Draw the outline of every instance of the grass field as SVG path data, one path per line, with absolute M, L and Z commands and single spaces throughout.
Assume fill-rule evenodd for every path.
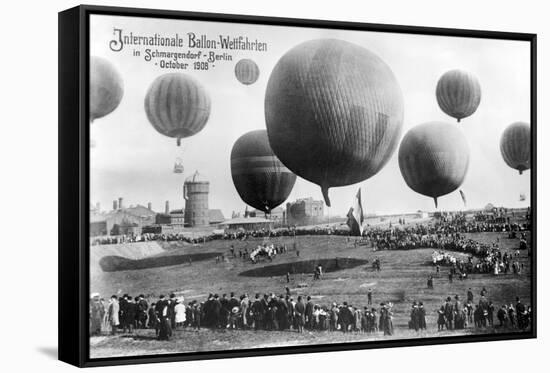
M 505 275 L 473 274 L 465 281 L 447 282 L 447 269 L 443 267 L 441 276 L 435 278 L 434 289 L 426 289 L 428 275 L 436 273 L 430 262 L 432 249 L 423 249 L 407 251 L 377 251 L 365 246 L 354 247 L 344 236 L 298 236 L 295 241 L 300 253 L 299 258 L 293 250 L 279 255 L 271 262 L 263 261 L 256 264 L 237 258 L 218 263 L 213 259 L 162 267 L 112 272 L 96 271 L 91 278 L 92 292 L 98 292 L 107 299 L 110 295 L 127 293 L 133 296 L 143 293 L 153 301 L 161 294 L 177 293 L 184 296 L 187 302 L 194 299 L 203 301 L 209 293 L 228 294 L 233 291 L 237 294 L 248 293 L 252 298 L 255 293 L 283 293 L 285 286 L 289 287 L 293 296 L 310 294 L 317 304 L 346 302 L 362 307 L 367 304 L 367 290 L 372 287 L 374 303 L 393 301 L 395 338 L 412 338 L 474 333 L 470 330 L 437 333 L 436 312 L 446 297 L 457 294 L 464 300 L 468 287 L 472 288 L 477 299 L 482 286 L 488 290 L 488 297 L 498 307 L 505 303 L 514 303 L 517 295 L 526 304 L 530 304 L 530 261 L 526 251 L 521 252 L 519 261 L 525 265 L 521 275 L 509 274 Z M 322 344 L 387 338 L 380 335 L 352 334 L 321 332 L 299 334 L 290 332 L 214 331 L 204 329 L 199 332 L 188 330 L 177 331 L 174 339 L 166 343 L 154 340 L 154 331 L 140 330 L 133 336 L 91 337 L 91 357 L 133 355 L 282 346 L 289 344 Z M 260 277 L 257 272 L 263 267 L 288 265 L 288 268 L 304 268 L 296 262 L 310 260 L 317 261 L 336 258 L 368 260 L 366 264 L 325 273 L 321 280 L 313 280 L 313 265 L 308 273 L 292 273 L 289 285 L 284 276 L 268 276 L 281 271 L 264 270 L 267 277 Z M 253 239 L 246 241 L 214 241 L 195 246 L 180 242 L 161 243 L 164 251 L 149 258 L 173 256 L 179 257 L 202 253 L 221 252 L 229 256 L 229 247 L 232 243 L 236 250 L 248 248 L 248 252 L 264 240 Z M 407 330 L 410 306 L 413 300 L 423 301 L 426 309 L 428 330 L 420 334 Z M 519 246 L 519 240 L 506 238 L 506 234 L 498 233 L 469 234 L 474 239 L 484 242 L 493 242 L 499 238 L 501 250 L 510 252 Z M 272 243 L 285 243 L 291 248 L 294 238 L 272 238 Z M 381 260 L 381 272 L 375 272 L 370 267 L 375 257 Z M 240 275 L 253 269 L 254 277 Z M 482 330 L 475 333 L 493 333 L 498 331 Z

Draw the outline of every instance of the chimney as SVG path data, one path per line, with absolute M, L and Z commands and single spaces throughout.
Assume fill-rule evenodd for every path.
M 152 210 L 152 203 L 150 202 L 148 202 L 147 207 L 149 210 Z
M 118 208 L 119 210 L 123 208 L 123 199 L 124 198 L 120 197 L 118 199 Z
M 113 211 L 116 211 L 118 208 L 117 200 L 113 200 Z
M 169 214 L 170 213 L 169 202 L 170 201 L 166 201 L 165 204 L 165 214 Z
M 99 214 L 100 210 L 100 202 L 96 202 L 96 210 Z

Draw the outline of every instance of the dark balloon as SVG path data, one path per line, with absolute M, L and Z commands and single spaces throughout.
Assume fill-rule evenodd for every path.
M 105 59 L 100 57 L 90 57 L 90 81 L 89 94 L 90 116 L 90 121 L 106 116 L 115 110 L 121 102 L 124 92 L 124 86 L 122 78 L 112 63 Z
M 287 199 L 296 181 L 296 176 L 284 166 L 274 154 L 270 147 L 266 130 L 255 130 L 247 133 L 239 138 L 233 146 L 231 154 L 231 170 L 233 182 L 242 200 L 249 205 L 257 209 L 268 213 Z
M 477 109 L 480 103 L 481 97 L 481 87 L 476 77 L 468 72 L 460 70 L 452 70 L 447 72 L 439 79 L 436 90 L 437 101 L 440 107 L 445 113 L 454 118 L 459 122 L 463 119 L 473 114 Z
M 512 168 L 518 170 L 520 175 L 521 175 L 523 171 L 530 169 L 531 165 L 531 136 L 529 124 L 522 122 L 515 122 L 508 126 L 502 135 L 500 143 L 500 148 L 502 156 L 507 165 Z
M 437 198 L 452 192 L 460 187 L 464 180 L 469 164 L 469 148 L 465 137 L 459 128 L 450 124 L 439 122 L 431 122 L 416 126 L 407 132 L 401 143 L 398 154 L 399 166 L 404 179 L 408 186 L 416 192 L 433 198 L 437 208 Z
M 145 100 L 145 110 L 148 118 L 153 127 L 160 133 L 169 137 L 176 138 L 179 147 L 181 139 L 194 135 L 204 128 L 209 118 L 211 103 L 209 95 L 202 85 L 196 80 L 190 76 L 180 73 L 168 73 L 159 77 L 153 82 L 148 91 Z
M 259 77 L 260 72 L 258 67 L 256 63 L 249 59 L 242 59 L 236 64 L 235 69 L 235 75 L 239 82 L 245 85 L 250 85 L 256 82 Z
M 403 117 L 403 96 L 397 80 L 388 65 L 375 54 L 364 48 L 345 41 L 330 39 L 306 41 L 289 50 L 277 63 L 269 78 L 265 100 L 265 115 L 269 141 L 275 154 L 295 174 L 321 186 L 326 204 L 330 206 L 328 191 L 330 187 L 350 185 L 365 180 L 380 171 L 394 152 L 401 132 Z

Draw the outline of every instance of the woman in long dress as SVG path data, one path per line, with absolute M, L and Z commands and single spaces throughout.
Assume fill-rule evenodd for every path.
M 186 308 L 184 304 L 183 299 L 176 301 L 175 309 L 175 316 L 176 328 L 178 328 L 182 327 L 186 320 Z

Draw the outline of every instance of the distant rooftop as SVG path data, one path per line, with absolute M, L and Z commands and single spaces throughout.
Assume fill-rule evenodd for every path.
M 272 223 L 272 221 L 264 218 L 258 217 L 250 217 L 246 218 L 242 217 L 238 217 L 236 218 L 230 219 L 223 222 L 222 225 L 226 225 L 245 224 L 259 224 L 264 223 L 268 224 Z

